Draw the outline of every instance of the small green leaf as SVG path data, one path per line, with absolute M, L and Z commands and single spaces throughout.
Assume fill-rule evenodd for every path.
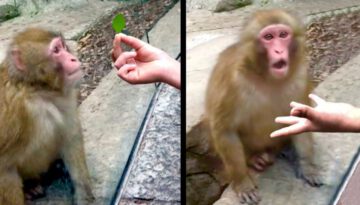
M 112 22 L 112 26 L 114 30 L 116 33 L 120 33 L 125 27 L 126 26 L 126 22 L 125 17 L 121 14 L 119 14 L 115 16 Z

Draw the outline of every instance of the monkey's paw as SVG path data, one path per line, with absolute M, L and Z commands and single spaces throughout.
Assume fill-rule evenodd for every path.
M 267 167 L 272 165 L 274 162 L 274 155 L 270 154 L 266 152 L 259 154 L 251 157 L 249 166 L 255 170 L 255 171 L 259 172 L 263 172 Z
M 245 190 L 240 193 L 239 194 L 240 198 L 240 202 L 241 204 L 254 205 L 258 204 L 261 200 L 259 193 L 257 189 L 253 189 L 249 190 Z
M 303 168 L 300 174 L 303 179 L 311 186 L 315 187 L 319 187 L 323 185 L 322 179 L 319 173 L 317 168 L 311 167 L 313 168 Z
M 95 197 L 91 191 L 87 193 L 85 192 L 80 194 L 79 192 L 78 194 L 75 198 L 76 203 L 74 204 L 79 205 L 89 205 L 94 204 L 95 200 Z
M 323 185 L 323 183 L 320 176 L 316 174 L 306 174 L 308 175 L 303 175 L 304 180 L 311 186 L 315 187 L 319 187 Z
M 253 205 L 257 205 L 261 200 L 261 196 L 260 198 L 259 192 L 257 188 L 250 180 L 245 178 L 243 182 L 235 188 L 234 186 L 234 188 L 240 200 L 240 203 L 242 204 Z

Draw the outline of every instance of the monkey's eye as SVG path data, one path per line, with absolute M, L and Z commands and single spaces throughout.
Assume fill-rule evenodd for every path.
M 60 50 L 58 46 L 55 46 L 53 51 L 55 54 L 59 53 Z
M 271 40 L 273 37 L 274 36 L 270 34 L 266 34 L 264 37 L 265 40 Z
M 280 33 L 279 37 L 282 38 L 286 38 L 288 35 L 288 33 L 284 31 Z

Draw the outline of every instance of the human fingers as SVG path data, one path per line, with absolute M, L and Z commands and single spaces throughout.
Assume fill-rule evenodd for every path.
M 137 76 L 136 65 L 134 64 L 126 64 L 120 68 L 117 73 L 118 76 L 122 79 L 128 82 L 128 83 L 135 84 L 137 83 Z
M 290 103 L 290 107 L 294 108 L 297 107 L 309 107 L 307 105 L 293 101 Z
M 290 125 L 297 123 L 300 121 L 301 121 L 302 118 L 294 116 L 279 116 L 281 117 L 276 117 L 275 120 L 276 123 L 278 123 Z
M 122 49 L 120 45 L 121 43 L 121 36 L 123 35 L 119 34 L 116 34 L 118 35 L 115 35 L 113 42 L 112 56 L 112 60 L 115 61 L 122 52 Z
M 128 64 L 130 64 L 127 62 L 133 62 L 133 60 L 137 54 L 136 53 L 136 52 L 131 51 L 133 52 L 125 52 L 121 53 L 121 54 L 116 60 L 114 64 L 117 69 L 121 68 L 123 65 Z M 134 62 L 133 64 L 135 64 Z
M 325 103 L 326 101 L 318 96 L 314 94 L 309 94 L 309 98 L 313 100 L 317 105 Z
M 295 102 L 291 102 L 290 105 L 292 108 L 290 112 L 290 115 L 293 116 L 303 117 L 307 117 L 308 113 L 309 110 L 312 109 L 310 106 L 303 104 Z
M 303 106 L 298 106 L 294 107 L 291 109 L 290 114 L 291 116 L 295 116 L 303 118 L 306 118 L 311 121 L 317 118 L 318 118 L 318 114 L 316 110 L 315 109 L 311 107 L 306 105 L 301 105 Z
M 130 36 L 128 36 L 124 34 L 120 34 L 121 36 L 121 38 L 122 42 L 126 44 L 136 50 L 138 50 L 142 48 L 144 46 L 148 45 L 148 44 L 137 38 Z
M 299 134 L 306 131 L 306 128 L 304 124 L 302 123 L 297 123 L 290 126 L 286 127 L 285 127 L 275 131 L 270 134 L 270 137 L 283 137 L 292 135 Z

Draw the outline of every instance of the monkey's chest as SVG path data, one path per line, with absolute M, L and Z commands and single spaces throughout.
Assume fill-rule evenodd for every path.
M 25 178 L 32 178 L 43 172 L 47 171 L 49 166 L 55 159 L 59 157 L 62 142 L 61 137 L 61 132 L 64 128 L 62 123 L 64 119 L 63 114 L 54 107 L 47 105 L 41 112 L 35 113 L 34 118 L 34 130 L 33 134 L 29 137 L 31 138 L 29 143 L 24 150 L 23 155 L 20 159 L 18 165 L 18 169 L 21 175 Z
M 284 146 L 288 140 L 288 138 L 270 138 L 270 133 L 282 127 L 274 122 L 275 117 L 280 116 L 285 114 L 285 112 L 270 112 L 253 115 L 251 119 L 249 119 L 248 124 L 245 128 L 241 128 L 238 130 L 239 136 L 244 145 L 246 149 L 256 152 L 261 152 L 265 150 L 277 150 Z
M 272 97 L 266 96 L 258 96 L 253 102 L 255 103 L 247 103 L 244 107 L 240 108 L 238 116 L 242 117 L 241 121 L 239 121 L 238 134 L 240 138 L 243 143 L 246 150 L 251 150 L 251 152 L 261 152 L 267 150 L 272 150 L 277 153 L 282 147 L 288 143 L 290 138 L 286 137 L 282 138 L 270 138 L 270 133 L 284 126 L 275 122 L 275 117 L 289 115 L 290 111 L 290 107 L 289 105 L 291 101 L 299 99 L 297 95 L 281 95 Z

